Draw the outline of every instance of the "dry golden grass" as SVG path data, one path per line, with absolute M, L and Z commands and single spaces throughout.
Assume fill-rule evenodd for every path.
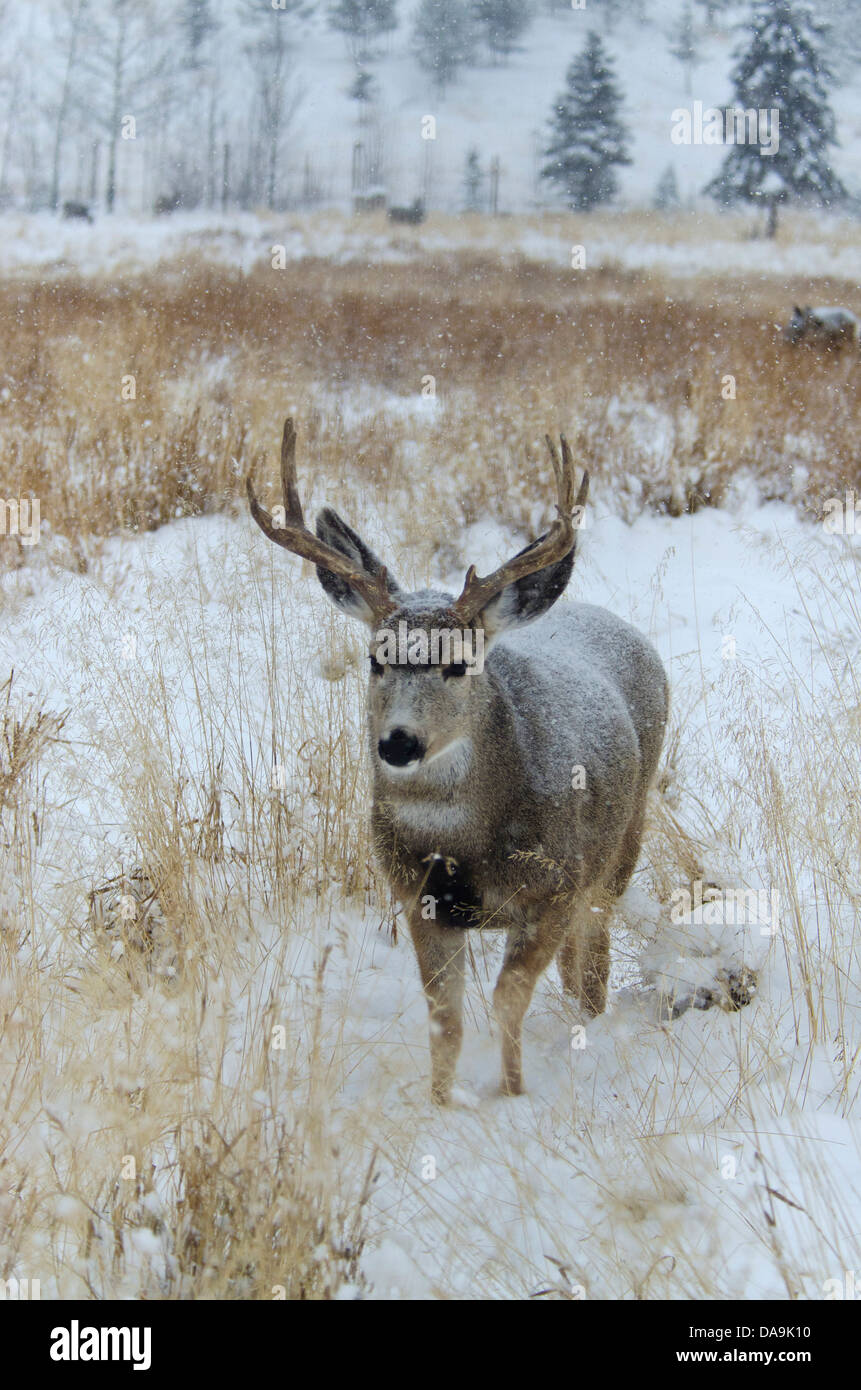
M 171 642 L 194 674 L 193 723 L 204 741 L 197 763 L 175 702 L 176 668 L 158 652 L 151 672 L 120 662 L 88 615 L 76 634 L 92 674 L 99 730 L 90 753 L 111 769 L 117 802 L 99 805 L 106 826 L 123 819 L 136 861 L 107 885 L 68 842 L 68 792 L 84 750 L 77 741 L 63 794 L 57 796 L 55 752 L 64 733 L 63 717 L 20 698 L 11 677 L 0 695 L 0 1275 L 41 1279 L 44 1297 L 331 1299 L 344 1284 L 361 1291 L 368 1200 L 378 1175 L 375 1145 L 330 1124 L 344 1074 L 333 1062 L 332 1020 L 324 1016 L 330 943 L 320 945 L 318 923 L 376 892 L 365 813 L 367 789 L 355 752 L 360 743 L 355 692 L 339 681 L 322 708 L 302 661 L 284 663 L 284 632 L 310 648 L 314 634 L 298 632 L 299 615 L 270 615 L 271 574 L 267 563 L 253 586 L 229 601 L 245 635 L 236 648 L 237 680 L 225 685 L 218 647 L 225 635 L 199 625 L 194 603 L 175 617 Z M 273 762 L 283 758 L 292 772 L 288 788 L 272 783 Z M 84 911 L 87 882 L 102 911 Z M 261 631 L 246 625 L 243 602 L 256 614 Z M 250 700 L 245 682 L 253 671 L 261 681 Z M 211 588 L 212 575 L 188 576 Z M 177 608 L 171 586 L 161 596 Z
M 125 527 L 152 529 L 177 516 L 219 510 L 241 497 L 242 475 L 263 450 L 272 456 L 283 415 L 292 409 L 314 468 L 332 480 L 343 475 L 346 460 L 359 483 L 385 493 L 415 486 L 414 475 L 459 478 L 466 454 L 477 449 L 488 470 L 459 491 L 451 519 L 470 522 L 487 511 L 511 519 L 509 495 L 547 430 L 567 429 L 581 461 L 630 513 L 645 505 L 677 512 L 720 501 L 740 471 L 751 471 L 765 496 L 792 499 L 817 514 L 825 499 L 861 482 L 854 428 L 861 392 L 858 358 L 789 347 L 775 329 L 793 300 L 851 300 L 851 286 L 837 282 L 669 281 L 622 271 L 570 272 L 522 259 L 510 265 L 471 252 L 449 253 L 413 265 L 339 266 L 313 260 L 244 275 L 198 266 L 102 283 L 64 279 L 53 283 L 7 282 L 0 287 L 0 495 L 39 497 L 43 521 L 72 544 Z M 416 400 L 431 375 L 442 410 L 421 423 L 381 412 L 397 397 Z M 135 400 L 122 400 L 123 377 L 135 378 Z M 735 378 L 735 400 L 721 395 L 727 375 Z

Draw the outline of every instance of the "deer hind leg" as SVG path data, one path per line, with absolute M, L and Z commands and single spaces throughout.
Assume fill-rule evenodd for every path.
M 565 918 L 542 919 L 535 927 L 522 926 L 510 929 L 502 968 L 494 990 L 494 1008 L 502 1034 L 502 1089 L 505 1094 L 516 1095 L 522 1093 L 522 1024 L 537 981 L 556 953 L 565 935 L 567 923 Z
M 625 890 L 636 866 L 640 851 L 644 823 L 645 805 L 636 810 L 624 834 L 618 863 L 609 880 L 608 890 L 613 897 L 619 897 Z
M 462 1014 L 467 937 L 465 932 L 454 928 L 441 928 L 431 921 L 411 919 L 409 924 L 429 1011 L 431 1070 L 431 1093 L 434 1103 L 445 1104 L 449 1101 L 462 1041 Z
M 602 1014 L 606 1008 L 610 955 L 609 903 L 596 904 L 591 908 L 584 923 L 579 945 L 580 963 L 579 1000 L 584 1012 L 593 1017 Z
M 623 837 L 618 861 L 605 887 L 596 894 L 591 906 L 579 923 L 575 923 L 565 944 L 571 943 L 571 958 L 575 965 L 568 966 L 562 976 L 564 987 L 577 995 L 584 1011 L 593 1017 L 605 1012 L 610 961 L 610 938 L 609 923 L 611 903 L 624 892 L 631 878 L 639 856 L 644 822 L 645 805 L 641 804 L 635 811 Z M 564 967 L 560 959 L 560 973 Z
M 557 961 L 563 989 L 577 999 L 584 1011 L 592 1018 L 605 1011 L 610 958 L 609 905 L 596 903 L 589 907 L 577 910 L 560 948 Z
M 632 876 L 639 857 L 645 817 L 645 797 L 643 797 L 632 816 L 623 836 L 618 860 L 604 887 L 599 889 L 578 934 L 579 983 L 577 989 L 581 1005 L 592 1016 L 600 1015 L 606 1008 L 607 988 L 610 960 L 610 942 L 609 921 L 612 902 L 623 894 Z

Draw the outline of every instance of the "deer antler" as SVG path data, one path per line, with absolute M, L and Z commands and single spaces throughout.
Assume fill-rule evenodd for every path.
M 251 471 L 246 478 L 246 489 L 252 516 L 265 535 L 273 542 L 342 578 L 366 600 L 376 620 L 380 621 L 398 606 L 387 589 L 385 568 L 374 575 L 356 567 L 344 554 L 327 544 L 309 530 L 305 523 L 297 485 L 295 457 L 296 433 L 292 418 L 287 418 L 284 425 L 281 450 L 281 477 L 285 516 L 284 524 L 277 523 L 271 514 L 262 507 L 255 494 Z
M 561 461 L 550 436 L 545 436 L 556 479 L 558 515 L 542 538 L 484 578 L 478 578 L 474 564 L 468 570 L 463 589 L 454 606 L 464 626 L 470 622 L 509 584 L 560 560 L 576 547 L 577 531 L 572 520 L 572 510 L 585 508 L 589 485 L 589 474 L 585 470 L 575 502 L 573 461 L 566 438 L 561 436 L 562 457 Z

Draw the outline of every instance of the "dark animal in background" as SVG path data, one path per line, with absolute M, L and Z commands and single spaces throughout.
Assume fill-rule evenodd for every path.
M 388 218 L 391 222 L 415 225 L 422 224 L 426 216 L 424 201 L 417 197 L 409 207 L 392 207 L 388 209 Z
M 154 205 L 154 213 L 157 215 L 165 215 L 180 210 L 183 205 L 183 198 L 179 192 L 160 196 L 156 201 Z
M 94 220 L 88 205 L 82 202 L 72 200 L 64 202 L 62 206 L 62 218 L 69 220 L 84 220 L 91 224 Z
M 861 326 L 855 314 L 842 307 L 800 307 L 796 305 L 785 331 L 787 339 L 794 344 L 804 338 L 827 347 L 858 346 Z

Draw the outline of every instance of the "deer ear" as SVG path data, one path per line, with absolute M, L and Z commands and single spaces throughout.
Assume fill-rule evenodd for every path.
M 526 625 L 548 611 L 564 591 L 571 576 L 576 550 L 576 534 L 575 543 L 563 558 L 508 585 L 489 601 L 478 620 L 478 625 L 484 628 L 487 643 L 507 629 Z M 542 536 L 517 554 L 526 554 L 546 538 Z
M 379 574 L 384 568 L 382 562 L 349 525 L 331 508 L 325 508 L 317 517 L 315 530 L 318 538 L 343 554 L 358 568 L 373 576 Z M 372 626 L 376 625 L 376 618 L 366 601 L 345 579 L 320 566 L 316 566 L 317 576 L 325 592 L 332 602 L 349 616 L 360 619 Z M 386 574 L 386 586 L 389 593 L 396 597 L 400 595 L 401 591 L 396 581 Z
M 798 305 L 794 305 L 793 308 L 794 314 L 799 317 L 803 317 L 803 311 Z

